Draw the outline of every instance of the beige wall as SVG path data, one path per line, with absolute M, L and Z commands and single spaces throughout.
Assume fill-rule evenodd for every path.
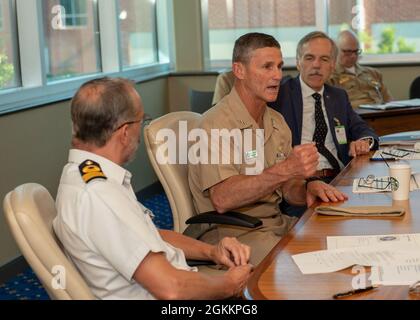
M 378 68 L 383 74 L 384 83 L 389 89 L 394 99 L 399 100 L 409 99 L 409 89 L 412 82 L 416 77 L 420 76 L 420 65 L 418 66 L 412 66 L 388 67 L 382 67 Z
M 185 71 L 202 70 L 204 66 L 202 38 L 201 11 L 201 5 L 200 0 L 187 0 L 177 1 L 173 0 L 174 21 L 175 51 L 175 67 L 176 71 Z
M 205 76 L 175 76 L 169 77 L 169 106 L 171 112 L 176 111 L 182 111 L 190 109 L 189 95 L 189 89 L 192 89 L 200 91 L 213 91 L 216 81 L 216 75 L 207 75 Z
M 0 196 L 1 202 L 6 193 L 21 184 L 31 182 L 39 183 L 45 186 L 55 198 L 62 168 L 66 162 L 71 138 L 71 125 L 69 105 L 69 101 L 58 103 L 12 114 L 0 116 L 0 164 Z M 146 112 L 155 117 L 160 116 L 168 112 L 168 82 L 166 78 L 140 84 L 137 87 L 143 99 Z M 138 152 L 137 158 L 128 168 L 133 174 L 133 183 L 135 190 L 139 190 L 157 181 L 149 164 L 143 143 Z M 0 267 L 20 255 L 20 254 L 4 220 L 3 209 L 1 205 L 0 214 Z
M 170 111 L 175 111 L 188 110 L 190 106 L 188 93 L 189 89 L 193 89 L 203 91 L 214 91 L 216 79 L 216 75 L 194 75 L 196 76 L 191 75 L 187 76 L 173 76 L 169 78 L 169 105 Z M 409 98 L 409 88 L 413 80 L 420 75 L 420 66 L 393 66 L 391 67 L 380 67 L 378 68 L 383 74 L 385 84 L 389 88 L 395 100 L 403 100 Z M 283 75 L 297 76 L 297 70 L 285 70 Z

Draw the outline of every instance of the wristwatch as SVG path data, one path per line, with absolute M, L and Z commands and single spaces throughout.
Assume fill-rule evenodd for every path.
M 305 188 L 307 189 L 308 182 L 309 183 L 313 181 L 321 181 L 323 180 L 319 177 L 317 176 L 314 176 L 310 177 L 304 180 L 306 181 L 305 184 Z
M 374 146 L 375 144 L 375 139 L 372 137 L 364 137 L 366 138 L 362 138 L 362 140 L 367 140 L 369 143 L 369 148 L 371 151 Z

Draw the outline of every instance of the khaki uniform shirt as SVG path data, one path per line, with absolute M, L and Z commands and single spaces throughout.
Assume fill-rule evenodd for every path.
M 355 65 L 356 74 L 350 73 L 343 66 L 338 65 L 329 82 L 331 85 L 343 88 L 348 94 L 352 107 L 355 108 L 362 104 L 379 104 L 388 102 L 392 100 L 390 92 L 388 91 L 383 82 L 381 73 L 376 69 L 368 67 L 363 67 L 358 64 Z
M 213 98 L 212 105 L 215 105 L 227 95 L 230 93 L 233 87 L 234 83 L 235 77 L 232 71 L 231 71 L 220 74 L 217 78 L 214 95 Z
M 245 175 L 247 169 L 255 168 L 255 164 L 253 165 L 247 164 L 247 157 L 257 157 L 264 160 L 264 169 L 272 166 L 277 162 L 284 160 L 292 150 L 291 143 L 291 132 L 281 114 L 267 107 L 263 118 L 264 124 L 264 155 L 252 153 L 255 148 L 247 148 L 243 145 L 243 151 L 240 156 L 242 164 L 235 164 L 232 158 L 235 151 L 235 146 L 232 138 L 230 141 L 230 146 L 231 163 L 227 164 L 205 164 L 189 165 L 189 182 L 197 212 L 201 212 L 213 211 L 214 208 L 209 197 L 209 189 L 221 182 L 233 176 L 240 175 Z M 226 129 L 230 131 L 233 129 L 240 129 L 243 138 L 245 129 L 252 129 L 253 141 L 255 142 L 256 129 L 260 128 L 251 116 L 234 88 L 232 92 L 227 96 L 217 105 L 204 114 L 203 118 L 199 126 L 207 132 L 209 138 L 211 135 L 211 129 Z M 282 199 L 282 190 L 276 190 L 276 191 L 252 205 L 234 210 L 241 212 L 260 218 L 269 217 L 276 215 L 280 212 L 278 206 Z M 222 150 L 219 151 L 220 157 L 222 160 Z M 210 147 L 208 154 L 211 154 Z M 207 145 L 211 146 L 211 142 Z

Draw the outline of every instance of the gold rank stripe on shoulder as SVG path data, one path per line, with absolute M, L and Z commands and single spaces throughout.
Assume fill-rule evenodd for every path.
M 103 172 L 99 164 L 91 160 L 86 160 L 79 166 L 79 170 L 82 177 L 82 178 L 86 184 L 95 179 L 107 179 L 107 178 Z

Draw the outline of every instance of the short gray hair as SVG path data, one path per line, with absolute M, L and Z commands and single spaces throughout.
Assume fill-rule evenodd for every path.
M 261 33 L 247 33 L 236 40 L 234 47 L 232 61 L 237 62 L 248 63 L 251 57 L 252 52 L 256 50 L 261 48 L 272 47 L 280 49 L 281 47 L 278 41 L 272 36 L 267 34 Z
M 92 80 L 82 85 L 77 92 L 71 102 L 71 115 L 73 126 L 73 137 L 84 143 L 92 143 L 98 147 L 104 146 L 111 137 L 116 128 L 123 123 L 127 121 L 131 121 L 136 117 L 137 113 L 133 96 L 134 85 L 132 81 L 121 78 L 106 78 Z
M 302 58 L 303 52 L 303 46 L 312 40 L 315 39 L 319 38 L 328 40 L 331 44 L 332 48 L 332 52 L 331 52 L 333 61 L 336 61 L 338 54 L 338 48 L 336 44 L 333 39 L 331 39 L 328 35 L 323 32 L 319 31 L 315 31 L 310 33 L 309 33 L 302 38 L 299 42 L 297 48 L 296 54 L 296 58 L 298 59 Z

